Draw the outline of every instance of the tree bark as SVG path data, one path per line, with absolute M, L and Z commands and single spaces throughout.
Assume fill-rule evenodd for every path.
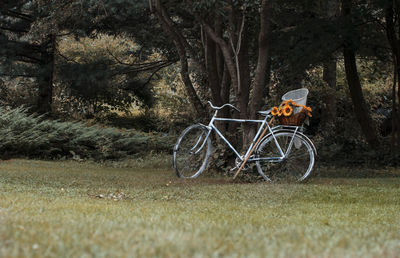
M 242 40 L 242 42 L 239 53 L 238 58 L 240 66 L 239 74 L 240 74 L 240 85 L 237 96 L 240 111 L 240 117 L 243 119 L 249 119 L 249 106 L 250 86 L 251 82 L 250 73 L 250 65 L 248 48 L 247 31 L 248 30 L 244 29 L 238 40 Z M 255 125 L 252 123 L 243 123 L 243 132 L 242 136 L 243 146 L 243 150 L 247 149 L 251 142 L 255 134 Z
M 336 82 L 336 76 L 337 72 L 336 65 L 336 60 L 332 59 L 325 62 L 323 66 L 323 80 L 327 83 L 328 87 L 325 96 L 324 101 L 325 105 L 322 111 L 324 115 L 321 119 L 322 126 L 326 129 L 335 124 L 337 107 L 336 94 L 337 89 Z
M 344 43 L 343 50 L 346 77 L 349 88 L 350 93 L 354 108 L 355 115 L 357 120 L 361 127 L 363 133 L 368 143 L 371 147 L 376 149 L 379 145 L 379 141 L 375 124 L 370 115 L 370 112 L 365 101 L 362 90 L 361 85 L 358 74 L 356 63 L 355 52 L 352 46 L 351 41 L 347 38 Z M 342 0 L 342 14 L 347 22 L 345 26 L 352 26 L 350 14 L 351 14 L 351 0 Z
M 206 47 L 205 51 L 206 65 L 206 69 L 208 77 L 208 84 L 211 91 L 212 99 L 213 99 L 213 103 L 219 106 L 223 104 L 223 102 L 221 96 L 221 90 L 220 81 L 218 73 L 218 69 L 216 51 L 217 46 L 216 45 L 214 41 L 212 40 L 207 36 L 206 37 Z
M 258 57 L 254 81 L 254 86 L 250 102 L 250 118 L 253 119 L 256 117 L 256 112 L 261 109 L 263 103 L 263 99 L 268 91 L 267 80 L 269 77 L 270 72 L 269 57 L 269 43 L 268 41 L 270 29 L 270 16 L 271 8 L 269 0 L 263 0 L 261 4 L 260 11 L 260 29 L 258 41 Z
M 38 113 L 43 114 L 50 114 L 52 111 L 53 84 L 54 64 L 54 55 L 56 46 L 55 37 L 54 35 L 50 35 L 47 41 L 43 43 L 43 48 L 41 51 L 41 60 L 40 64 L 41 68 L 41 74 L 38 80 L 39 82 L 39 93 L 37 103 L 37 109 Z
M 323 65 L 323 79 L 328 85 L 327 91 L 324 97 L 324 101 L 325 105 L 322 111 L 324 115 L 321 119 L 321 123 L 324 128 L 324 131 L 327 130 L 329 131 L 335 124 L 336 119 L 337 103 L 336 99 L 337 85 L 337 78 L 336 80 L 337 72 L 337 63 L 333 53 L 328 58 Z M 326 4 L 326 15 L 327 19 L 332 20 L 339 14 L 339 0 L 328 0 Z
M 241 40 L 240 49 L 238 49 L 238 66 L 237 68 L 240 82 L 238 86 L 238 90 L 237 99 L 239 108 L 241 111 L 241 118 L 246 119 L 249 117 L 248 110 L 249 99 L 250 93 L 250 85 L 251 81 L 250 76 L 250 71 L 249 54 L 248 49 L 247 32 L 245 28 L 241 33 L 237 40 Z
M 217 69 L 219 80 L 219 81 L 222 85 L 224 73 L 225 69 L 224 58 L 223 60 L 223 55 L 218 45 L 215 50 L 216 52 L 216 59 Z M 220 37 L 222 37 L 223 33 L 222 20 L 221 15 L 217 15 L 215 23 L 215 30 L 216 34 Z M 228 102 L 223 102 L 226 103 Z

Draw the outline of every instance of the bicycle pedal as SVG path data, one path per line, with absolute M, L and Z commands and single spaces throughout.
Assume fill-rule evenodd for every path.
M 236 169 L 240 168 L 240 167 L 242 164 L 243 160 L 241 160 L 238 158 L 236 158 L 235 160 L 235 164 L 236 166 L 232 169 Z M 249 164 L 247 162 L 244 167 L 241 169 L 244 171 L 250 168 Z M 250 158 L 253 158 L 254 156 L 255 155 L 251 155 Z M 244 159 L 244 156 L 241 156 L 242 159 Z

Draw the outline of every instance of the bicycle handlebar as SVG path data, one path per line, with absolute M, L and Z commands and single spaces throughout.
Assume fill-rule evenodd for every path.
M 225 104 L 219 107 L 215 106 L 209 101 L 208 100 L 208 104 L 212 107 L 211 108 L 215 110 L 219 110 L 227 106 L 228 106 L 234 109 L 240 113 L 240 110 L 234 106 L 228 103 Z

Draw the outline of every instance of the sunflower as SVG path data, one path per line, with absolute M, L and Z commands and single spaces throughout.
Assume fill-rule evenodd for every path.
M 293 111 L 293 108 L 289 105 L 285 105 L 283 108 L 283 114 L 284 116 L 288 116 L 292 115 Z
M 273 107 L 271 111 L 271 113 L 274 117 L 275 116 L 279 114 L 279 110 L 278 107 Z
M 303 109 L 300 111 L 303 112 L 310 117 L 312 117 L 312 113 L 311 115 L 312 110 L 311 107 L 308 107 L 304 105 L 301 105 Z
M 283 110 L 280 106 L 278 110 L 278 115 L 279 117 L 282 116 L 283 112 Z

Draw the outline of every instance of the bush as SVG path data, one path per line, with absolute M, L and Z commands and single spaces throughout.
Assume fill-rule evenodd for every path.
M 145 133 L 133 130 L 123 130 L 112 128 L 107 128 L 96 125 L 88 126 L 81 122 L 63 122 L 55 120 L 46 120 L 41 116 L 34 114 L 29 114 L 25 108 L 9 109 L 0 106 L 0 155 L 4 158 L 26 156 L 24 157 L 47 158 L 67 158 L 71 157 L 75 159 L 115 159 L 152 150 L 159 151 L 166 151 L 171 149 L 171 141 L 167 134 Z

